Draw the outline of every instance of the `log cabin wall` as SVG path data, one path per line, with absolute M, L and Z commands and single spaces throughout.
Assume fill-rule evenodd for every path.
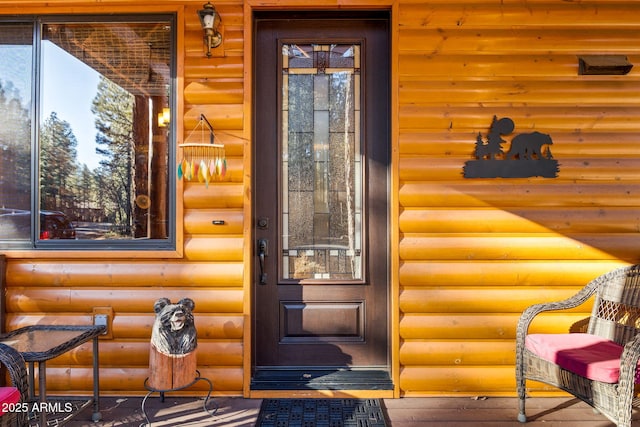
M 520 311 L 531 303 L 568 296 L 597 274 L 639 260 L 640 149 L 636 142 L 640 131 L 640 2 L 520 0 L 356 1 L 319 1 L 318 7 L 392 8 L 394 78 L 392 114 L 394 164 L 391 225 L 396 244 L 391 248 L 395 309 L 393 364 L 398 396 L 515 394 L 514 367 L 515 327 Z M 250 69 L 245 68 L 246 26 L 251 7 L 241 0 L 213 2 L 222 18 L 224 44 L 207 60 L 202 52 L 202 34 L 196 13 L 205 1 L 166 1 L 74 0 L 22 1 L 18 10 L 14 1 L 0 0 L 0 14 L 134 10 L 179 10 L 182 21 L 181 45 L 182 127 L 185 134 L 194 127 L 200 113 L 207 114 L 226 146 L 230 172 L 228 182 L 209 184 L 187 183 L 179 190 L 181 241 L 178 257 L 75 256 L 7 253 L 7 330 L 38 323 L 90 324 L 94 306 L 113 309 L 112 338 L 101 340 L 101 389 L 104 394 L 144 393 L 143 382 L 147 375 L 153 301 L 162 296 L 177 299 L 188 296 L 196 301 L 196 323 L 199 333 L 198 370 L 214 381 L 217 394 L 245 394 L 250 365 L 248 330 L 250 281 L 247 276 L 251 262 L 246 231 L 250 229 L 250 152 Z M 477 133 L 487 134 L 493 116 L 512 118 L 516 127 L 514 134 L 536 130 L 551 135 L 553 156 L 560 163 L 558 178 L 463 178 L 463 164 L 472 159 Z M 90 392 L 90 347 L 84 347 L 49 364 L 49 390 L 84 393 Z M 578 54 L 621 54 L 637 65 L 625 76 L 578 76 Z M 537 331 L 560 330 L 587 316 L 588 308 L 565 315 L 550 315 L 534 325 Z M 262 8 L 299 8 L 307 3 L 268 1 L 253 5 Z M 224 219 L 225 226 L 211 226 L 211 219 Z
M 517 318 L 526 305 L 567 297 L 600 273 L 639 259 L 640 147 L 637 143 L 640 129 L 640 31 L 640 2 L 474 1 L 402 1 L 399 10 L 399 144 L 400 312 L 400 387 L 404 395 L 440 394 L 514 394 L 514 341 Z M 493 116 L 511 118 L 515 124 L 514 133 L 503 138 L 509 142 L 514 134 L 537 131 L 551 135 L 553 157 L 560 163 L 558 178 L 463 178 L 462 167 L 473 156 L 476 134 L 487 134 Z M 578 55 L 621 54 L 636 64 L 628 75 L 578 75 Z M 574 322 L 588 316 L 588 308 L 565 315 L 551 315 L 533 326 L 538 331 L 564 330 Z M 533 390 L 544 390 L 544 386 L 531 384 Z
M 223 19 L 224 44 L 207 60 L 203 50 L 202 31 L 197 13 L 205 2 L 171 1 L 162 2 L 141 0 L 136 2 L 106 1 L 63 1 L 35 2 L 31 10 L 23 2 L 18 10 L 15 2 L 0 1 L 0 13 L 107 13 L 120 11 L 138 13 L 165 11 L 178 13 L 178 48 L 183 66 L 179 67 L 179 110 L 183 111 L 180 127 L 185 135 L 177 141 L 182 142 L 197 125 L 200 113 L 204 113 L 215 127 L 217 141 L 225 144 L 228 166 L 225 182 L 210 183 L 208 187 L 191 182 L 181 183 L 178 190 L 178 221 L 182 230 L 177 251 L 167 257 L 136 253 L 102 253 L 29 254 L 9 253 L 7 263 L 7 330 L 33 324 L 91 324 L 93 307 L 107 307 L 113 310 L 112 338 L 100 340 L 100 386 L 103 394 L 142 394 L 145 390 L 143 384 L 149 373 L 149 343 L 154 320 L 153 303 L 162 296 L 175 301 L 188 296 L 196 302 L 195 321 L 198 332 L 198 369 L 202 375 L 214 381 L 216 394 L 240 395 L 243 388 L 243 338 L 244 334 L 243 189 L 243 8 L 241 2 L 215 3 Z M 85 345 L 48 363 L 48 390 L 69 393 L 89 393 L 92 389 L 91 345 Z M 209 389 L 205 383 L 199 382 L 188 390 Z M 211 220 L 224 220 L 224 225 L 213 225 Z

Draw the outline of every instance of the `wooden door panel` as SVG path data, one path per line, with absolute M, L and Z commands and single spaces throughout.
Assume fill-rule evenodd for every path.
M 256 14 L 254 53 L 255 94 L 254 171 L 254 207 L 253 364 L 257 369 L 275 367 L 360 367 L 389 365 L 388 254 L 388 171 L 390 154 L 389 131 L 389 29 L 388 14 L 279 14 Z M 344 90 L 352 97 L 345 101 L 341 96 Z
M 363 342 L 365 338 L 364 327 L 364 311 L 365 301 L 339 302 L 282 301 L 280 313 L 281 324 L 280 342 L 285 343 L 319 343 L 327 341 L 339 342 Z

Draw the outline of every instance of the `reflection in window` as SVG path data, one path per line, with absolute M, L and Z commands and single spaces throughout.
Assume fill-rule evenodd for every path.
M 37 98 L 38 108 L 33 108 L 31 99 L 20 97 L 25 137 L 20 145 L 26 156 L 25 171 L 18 181 L 16 174 L 8 177 L 27 196 L 18 205 L 13 197 L 0 192 L 0 205 L 30 216 L 31 211 L 41 212 L 31 222 L 38 232 L 19 236 L 22 240 L 32 235 L 35 243 L 56 238 L 58 244 L 80 244 L 93 241 L 90 245 L 99 246 L 98 242 L 147 242 L 149 247 L 171 241 L 173 229 L 169 221 L 172 212 L 170 160 L 170 127 L 160 127 L 155 117 L 170 108 L 173 89 L 172 85 L 173 27 L 171 18 L 138 17 L 134 22 L 121 17 L 117 22 L 101 22 L 99 18 L 85 22 L 68 22 L 43 18 L 40 43 L 41 57 L 36 67 L 41 77 Z M 0 23 L 0 38 L 13 41 L 16 48 L 30 50 L 35 25 L 21 25 L 26 36 L 19 40 L 13 25 Z M 7 64 L 0 65 L 0 83 L 9 87 L 24 87 L 29 96 L 32 76 L 21 74 L 28 82 L 14 83 Z M 35 177 L 28 168 L 32 154 L 39 167 Z M 31 130 L 30 110 L 37 111 L 37 129 Z M 0 225 L 0 240 L 13 239 Z M 35 207 L 30 205 L 32 190 L 37 195 Z M 10 154 L 11 159 L 20 159 L 16 151 Z M 31 65 L 22 65 L 20 70 L 32 69 Z M 56 232 L 61 228 L 70 228 L 74 231 Z M 36 135 L 37 141 L 31 142 L 31 135 Z
M 0 115 L 2 122 L 0 129 L 0 239 L 11 240 L 22 240 L 29 239 L 31 226 L 30 205 L 31 188 L 30 184 L 31 170 L 31 96 L 32 86 L 31 77 L 25 70 L 32 70 L 33 38 L 33 29 L 31 24 L 7 24 L 0 28 L 0 101 Z

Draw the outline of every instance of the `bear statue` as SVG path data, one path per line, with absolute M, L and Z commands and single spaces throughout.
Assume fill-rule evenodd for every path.
M 159 298 L 154 305 L 154 309 L 156 316 L 152 329 L 151 342 L 158 352 L 167 355 L 184 355 L 193 352 L 197 346 L 197 335 L 192 312 L 194 310 L 195 304 L 193 300 L 189 298 L 184 298 L 176 303 L 172 303 L 168 298 Z

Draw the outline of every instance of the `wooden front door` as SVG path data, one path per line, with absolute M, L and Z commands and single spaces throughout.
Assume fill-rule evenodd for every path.
M 272 369 L 387 369 L 389 365 L 389 294 L 388 180 L 390 156 L 389 127 L 389 14 L 342 14 L 256 14 L 254 30 L 254 171 L 253 356 L 254 372 Z

